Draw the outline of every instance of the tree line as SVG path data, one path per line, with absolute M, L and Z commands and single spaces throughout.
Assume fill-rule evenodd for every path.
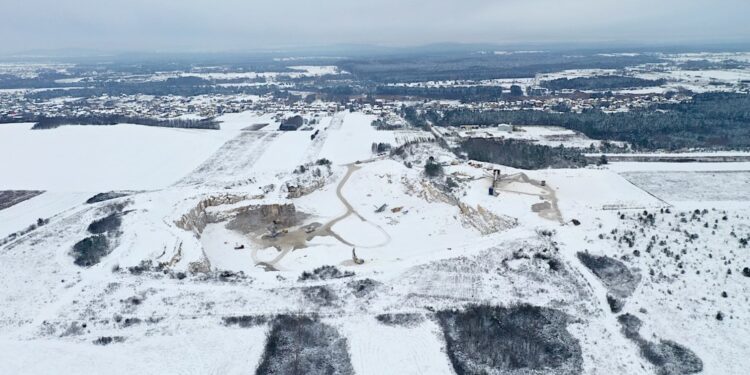
M 666 83 L 665 79 L 650 80 L 632 77 L 620 76 L 596 76 L 592 77 L 562 78 L 551 80 L 543 81 L 540 85 L 551 90 L 556 91 L 567 89 L 578 90 L 604 90 L 611 89 L 634 88 L 660 86 Z
M 434 99 L 459 100 L 464 102 L 475 101 L 495 101 L 501 98 L 503 91 L 502 87 L 498 86 L 489 86 L 453 87 L 448 86 L 428 87 L 385 86 L 378 86 L 375 90 L 375 95 L 390 96 L 407 96 Z
M 118 115 L 89 115 L 85 116 L 53 117 L 40 117 L 35 120 L 37 122 L 31 129 L 50 129 L 65 125 L 114 125 L 123 123 L 158 127 L 195 129 L 207 129 L 216 130 L 220 129 L 219 122 L 213 119 L 169 119 L 165 120 L 145 117 L 137 117 Z
M 582 167 L 589 163 L 579 150 L 561 146 L 553 147 L 535 144 L 528 141 L 509 139 L 470 138 L 462 141 L 460 145 L 460 151 L 465 153 L 469 159 L 509 166 L 514 168 L 527 169 L 558 168 L 567 168 Z

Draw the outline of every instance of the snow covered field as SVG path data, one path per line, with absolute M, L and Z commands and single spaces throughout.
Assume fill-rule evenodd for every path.
M 62 191 L 148 190 L 166 187 L 190 171 L 228 140 L 231 134 L 219 131 L 158 128 L 134 125 L 97 126 L 66 126 L 49 130 L 31 130 L 31 124 L 1 124 L 0 129 L 0 158 L 5 161 L 0 165 L 0 189 L 32 189 Z
M 484 127 L 474 130 L 462 130 L 456 129 L 440 130 L 444 133 L 449 133 L 455 130 L 459 136 L 463 138 L 499 138 L 525 140 L 533 142 L 537 144 L 553 147 L 561 146 L 575 148 L 580 148 L 599 147 L 602 142 L 598 140 L 593 140 L 578 132 L 560 127 L 548 126 L 514 126 L 514 131 L 509 131 L 495 127 Z M 619 145 L 622 142 L 611 142 Z
M 634 172 L 624 173 L 623 176 L 637 186 L 671 203 L 682 202 L 714 202 L 719 201 L 742 202 L 750 201 L 750 171 L 691 171 L 683 172 L 662 171 L 658 172 Z
M 346 164 L 358 161 L 366 160 L 372 157 L 371 144 L 375 142 L 386 142 L 395 143 L 393 132 L 385 131 L 377 131 L 370 124 L 377 117 L 360 113 L 347 114 L 340 128 L 336 131 L 331 133 L 322 149 L 320 156 L 328 159 L 337 164 Z

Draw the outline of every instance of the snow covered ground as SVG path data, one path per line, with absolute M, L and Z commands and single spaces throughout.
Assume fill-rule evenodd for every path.
M 137 125 L 93 126 L 65 126 L 48 130 L 31 130 L 31 124 L 1 124 L 0 129 L 0 158 L 5 161 L 0 165 L 0 189 L 31 189 L 65 191 L 145 190 L 164 188 L 186 174 L 229 139 L 231 134 L 219 131 L 158 128 Z
M 376 116 L 362 114 L 362 113 L 347 114 L 340 128 L 330 134 L 325 144 L 322 149 L 320 156 L 328 159 L 337 164 L 346 164 L 366 160 L 372 157 L 371 146 L 374 142 L 395 143 L 393 132 L 387 131 L 377 131 L 371 125 L 372 121 L 376 119 Z
M 706 374 L 740 374 L 750 350 L 747 300 L 748 278 L 742 275 L 750 261 L 740 239 L 750 237 L 750 218 L 747 214 L 747 163 L 614 163 L 605 167 L 524 171 L 497 165 L 462 161 L 433 141 L 412 145 L 397 156 L 372 154 L 372 142 L 402 143 L 432 136 L 419 130 L 377 131 L 370 125 L 374 116 L 345 112 L 323 117 L 309 131 L 279 132 L 273 115 L 248 112 L 223 116 L 220 131 L 187 131 L 122 125 L 107 127 L 67 127 L 33 132 L 28 125 L 0 125 L 0 157 L 15 163 L 0 165 L 1 188 L 50 190 L 0 212 L 0 237 L 29 226 L 38 218 L 49 218 L 50 222 L 0 247 L 0 285 L 11 286 L 0 289 L 0 374 L 95 373 L 252 373 L 261 360 L 274 318 L 280 314 L 314 317 L 345 337 L 348 356 L 355 374 L 455 374 L 444 332 L 435 313 L 476 304 L 507 306 L 529 304 L 560 311 L 570 317 L 566 328 L 581 348 L 581 374 L 653 374 L 659 371 L 623 333 L 607 301 L 608 287 L 576 257 L 579 251 L 611 256 L 642 277 L 622 312 L 637 315 L 644 323 L 642 337 L 673 340 L 699 355 Z M 73 247 L 94 233 L 91 225 L 111 214 L 122 220 L 119 227 L 104 234 L 112 246 L 97 264 L 85 268 L 74 264 Z M 124 189 L 140 192 L 91 205 L 83 202 L 95 193 Z M 423 168 L 430 156 L 443 165 L 444 176 L 427 178 Z M 384 314 L 411 314 L 420 318 L 400 325 L 376 319 Z M 302 274 L 322 266 L 336 266 L 341 274 L 316 278 Z M 502 171 L 493 196 L 488 194 L 494 168 Z M 270 123 L 268 127 L 243 131 L 257 123 Z
M 473 130 L 464 130 L 454 129 L 440 130 L 444 133 L 454 131 L 462 138 L 500 138 L 525 140 L 533 142 L 537 144 L 553 147 L 561 146 L 575 148 L 580 148 L 599 147 L 602 142 L 598 140 L 593 140 L 578 132 L 560 127 L 550 126 L 514 126 L 512 131 L 507 130 L 494 127 L 484 127 Z M 616 144 L 623 144 L 620 142 L 612 142 Z
M 632 172 L 624 173 L 623 176 L 640 188 L 671 203 L 684 202 L 746 202 L 750 201 L 750 171 L 661 171 L 657 172 Z
M 81 205 L 95 193 L 89 192 L 68 192 L 50 191 L 0 211 L 0 238 L 3 238 L 12 233 L 21 230 L 30 225 L 35 223 L 39 218 L 46 219 L 54 216 Z

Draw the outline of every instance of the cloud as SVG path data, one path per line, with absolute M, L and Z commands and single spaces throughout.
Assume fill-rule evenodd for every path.
M 4 15 L 0 28 L 3 42 L 0 49 L 5 52 L 34 49 L 81 48 L 112 50 L 213 51 L 349 43 L 396 45 L 411 45 L 442 42 L 491 43 L 619 41 L 635 42 L 746 41 L 750 35 L 750 24 L 743 19 L 750 11 L 750 2 L 743 0 L 559 0 L 382 0 L 378 1 L 334 0 L 253 0 L 219 0 L 209 1 L 187 0 L 23 0 L 0 0 L 0 14 Z

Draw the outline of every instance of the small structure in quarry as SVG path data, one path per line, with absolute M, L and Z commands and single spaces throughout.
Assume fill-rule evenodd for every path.
M 496 190 L 497 192 L 496 187 L 501 178 L 501 171 L 498 169 L 494 169 L 492 178 L 493 178 L 491 187 L 490 187 L 488 192 L 490 196 L 495 196 Z

